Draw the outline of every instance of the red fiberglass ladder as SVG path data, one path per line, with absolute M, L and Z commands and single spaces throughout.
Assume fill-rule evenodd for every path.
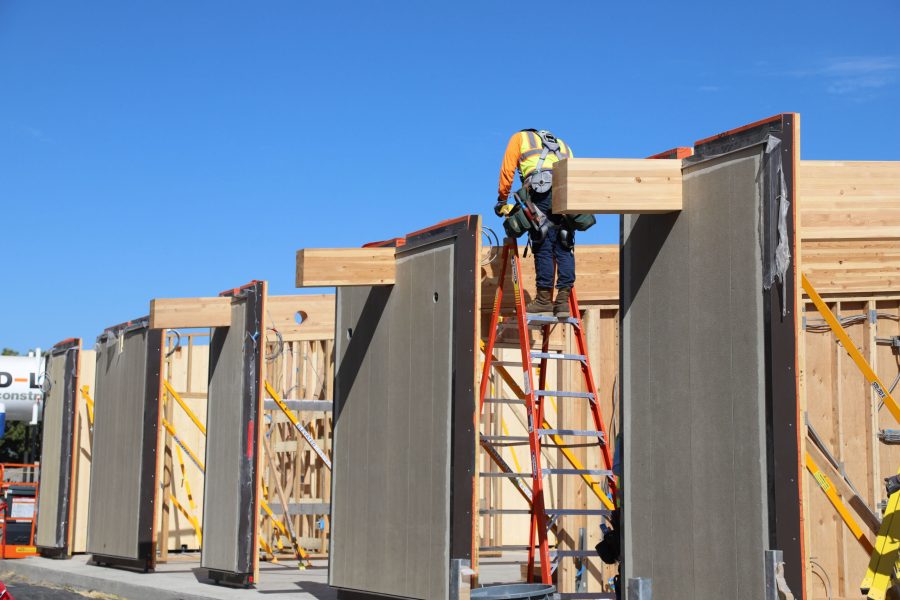
M 531 504 L 529 511 L 531 518 L 528 552 L 528 580 L 532 579 L 535 560 L 535 548 L 539 550 L 542 583 L 551 583 L 552 571 L 547 533 L 559 516 L 609 514 L 614 506 L 592 475 L 607 477 L 610 496 L 615 497 L 616 482 L 612 472 L 613 462 L 600 409 L 596 388 L 588 356 L 584 332 L 574 287 L 569 296 L 570 317 L 565 319 L 526 313 L 525 299 L 521 289 L 522 267 L 515 238 L 507 238 L 502 249 L 502 262 L 491 319 L 479 396 L 479 411 L 486 402 L 525 404 L 527 416 L 527 437 L 481 435 L 481 445 L 502 471 L 501 476 L 508 477 Z M 517 328 L 521 353 L 523 384 L 516 392 L 520 399 L 486 398 L 492 368 L 503 369 L 502 362 L 494 359 L 493 354 L 499 328 Z M 547 508 L 544 496 L 544 475 L 579 475 L 605 505 L 605 509 L 581 509 Z M 586 430 L 552 429 L 544 418 L 544 400 L 550 396 L 566 402 L 589 400 L 594 428 Z M 548 360 L 578 361 L 585 383 L 586 392 L 545 389 Z M 498 446 L 529 444 L 532 473 L 515 473 L 498 453 Z M 592 438 L 589 445 L 596 446 L 601 454 L 604 469 L 585 469 L 566 448 L 586 446 L 584 442 L 568 442 L 565 438 Z M 556 325 L 571 326 L 577 343 L 578 354 L 549 352 L 551 328 Z M 541 467 L 541 449 L 545 444 L 550 447 L 559 447 L 575 468 L 547 469 Z M 511 270 L 514 298 L 514 315 L 501 315 L 504 285 L 508 270 Z M 596 555 L 594 551 L 569 550 L 555 552 L 557 558 Z M 532 332 L 533 328 L 541 329 L 541 351 L 532 351 Z M 533 367 L 535 359 L 539 361 L 538 386 L 534 385 Z M 481 513 L 520 512 L 515 510 L 486 509 Z M 531 488 L 527 490 L 526 479 L 531 477 Z

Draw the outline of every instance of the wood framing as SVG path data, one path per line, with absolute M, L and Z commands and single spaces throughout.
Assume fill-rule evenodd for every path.
M 154 299 L 150 301 L 150 328 L 156 329 L 196 328 L 229 326 L 230 322 L 230 304 L 227 298 L 217 297 L 201 297 L 197 298 L 166 298 Z
M 617 305 L 619 294 L 619 245 L 576 245 L 575 254 L 578 298 L 580 305 Z M 491 302 L 495 296 L 495 290 L 499 276 L 501 247 L 491 247 L 482 250 L 481 281 L 482 279 L 481 294 L 486 301 Z M 523 260 L 523 291 L 529 296 L 535 292 L 535 273 L 533 259 Z M 512 307 L 513 299 L 511 278 L 507 278 L 507 283 L 504 292 L 504 306 Z M 490 311 L 491 305 L 481 307 Z
M 594 213 L 599 214 L 650 213 L 664 213 L 682 210 L 682 160 L 675 159 L 568 158 L 556 163 L 553 172 L 553 212 L 560 214 Z
M 315 248 L 298 250 L 296 257 L 296 287 L 329 287 L 386 285 L 395 283 L 396 271 L 393 248 L 337 248 L 329 249 Z

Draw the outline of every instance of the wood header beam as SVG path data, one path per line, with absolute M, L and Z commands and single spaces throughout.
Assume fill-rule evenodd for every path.
M 597 158 L 570 158 L 559 161 L 554 167 L 552 195 L 554 213 L 569 214 L 589 213 L 598 214 L 648 213 L 664 213 L 682 210 L 682 161 L 678 159 L 619 159 Z
M 199 297 L 197 298 L 169 298 L 151 299 L 150 304 L 150 329 L 196 328 L 230 326 L 231 322 L 230 297 Z
M 800 160 L 797 195 L 798 193 L 801 231 L 804 240 L 830 241 L 837 240 L 900 240 L 900 161 L 826 161 Z
M 396 274 L 395 261 L 395 247 L 385 248 L 343 248 L 323 249 L 319 248 L 298 250 L 296 256 L 296 287 L 327 287 L 389 285 L 395 283 Z

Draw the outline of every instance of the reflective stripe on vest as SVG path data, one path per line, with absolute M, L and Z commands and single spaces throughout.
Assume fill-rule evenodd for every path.
M 536 167 L 542 151 L 542 144 L 537 133 L 530 131 L 522 131 L 520 134 L 520 154 L 518 168 L 522 179 L 526 178 Z M 558 138 L 556 139 L 560 145 L 559 153 L 561 158 L 566 158 L 572 156 L 570 149 L 564 141 Z M 558 160 L 554 153 L 550 152 L 545 159 L 542 168 L 545 170 L 551 168 Z

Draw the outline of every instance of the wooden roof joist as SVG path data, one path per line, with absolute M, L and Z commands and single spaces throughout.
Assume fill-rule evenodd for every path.
M 392 285 L 396 280 L 394 255 L 396 250 L 392 247 L 369 248 L 314 248 L 298 250 L 296 256 L 296 287 L 330 287 L 353 286 Z

